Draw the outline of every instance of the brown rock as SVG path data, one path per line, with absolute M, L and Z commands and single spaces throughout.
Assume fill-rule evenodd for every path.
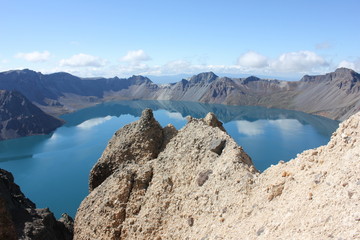
M 145 109 L 142 114 L 139 120 L 135 122 L 125 126 L 116 132 L 101 157 L 91 171 L 89 183 L 90 192 L 99 185 L 117 169 L 121 168 L 130 163 L 143 163 L 157 157 L 163 144 L 164 138 L 163 130 L 158 122 L 154 119 L 152 111 L 149 109 Z M 167 136 L 173 133 L 173 130 L 167 130 Z M 166 129 L 172 129 L 170 127 Z
M 360 112 L 340 125 L 328 145 L 304 152 L 293 160 L 270 167 L 262 173 L 258 173 L 252 164 L 251 159 L 235 142 L 228 134 L 209 122 L 216 122 L 214 118 L 210 121 L 202 119 L 193 119 L 170 140 L 153 159 L 131 161 L 115 171 L 82 202 L 75 219 L 75 239 L 250 239 L 321 239 L 329 237 L 340 239 L 360 239 L 360 233 L 358 204 L 360 200 L 359 178 L 360 174 L 360 146 L 356 143 L 360 142 Z M 217 138 L 226 142 L 221 152 L 211 151 Z

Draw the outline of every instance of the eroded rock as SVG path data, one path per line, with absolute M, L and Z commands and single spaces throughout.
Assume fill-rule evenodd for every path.
M 130 163 L 143 163 L 157 157 L 163 145 L 164 139 L 164 135 L 163 130 L 159 123 L 154 119 L 152 111 L 149 109 L 145 109 L 142 114 L 139 120 L 125 126 L 116 132 L 98 161 L 92 169 L 90 175 L 89 186 L 90 192 L 99 185 L 117 169 L 121 168 Z M 168 136 L 174 133 L 169 126 L 166 132 Z
M 146 157 L 126 162 L 115 170 L 102 184 L 95 188 L 81 204 L 75 219 L 75 239 L 224 239 L 313 239 L 332 238 L 355 239 L 360 237 L 360 233 L 358 204 L 360 200 L 359 178 L 360 174 L 360 112 L 340 125 L 328 145 L 303 152 L 296 159 L 273 166 L 260 174 L 253 165 L 251 159 L 220 126 L 215 116 L 211 113 L 204 119 L 191 118 L 186 126 L 178 131 L 167 142 L 166 146 L 162 145 L 157 155 L 151 158 Z

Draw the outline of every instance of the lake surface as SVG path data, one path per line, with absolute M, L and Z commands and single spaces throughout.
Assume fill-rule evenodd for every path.
M 256 168 L 262 171 L 281 160 L 288 161 L 304 150 L 317 147 L 326 144 L 338 126 L 338 122 L 325 118 L 294 111 L 244 106 L 229 106 L 214 104 L 205 104 L 189 102 L 154 101 L 122 101 L 100 104 L 93 107 L 80 110 L 74 113 L 61 116 L 67 123 L 50 135 L 28 137 L 4 141 L 0 141 L 0 167 L 12 172 L 15 178 L 15 182 L 19 185 L 26 196 L 36 203 L 38 208 L 49 207 L 55 214 L 57 218 L 64 212 L 74 216 L 80 203 L 88 193 L 88 177 L 90 170 L 102 153 L 114 132 L 123 126 L 138 119 L 143 109 L 150 108 L 154 110 L 154 116 L 163 127 L 171 123 L 178 129 L 182 128 L 187 122 L 185 117 L 189 115 L 198 118 L 202 118 L 209 112 L 214 112 L 223 123 L 226 130 L 245 150 L 252 158 Z

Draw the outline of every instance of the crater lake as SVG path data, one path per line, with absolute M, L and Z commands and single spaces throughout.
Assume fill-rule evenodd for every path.
M 79 204 L 88 195 L 88 178 L 90 170 L 102 153 L 110 139 L 116 131 L 123 126 L 137 120 L 140 116 L 143 109 L 148 108 L 153 109 L 155 117 L 163 127 L 170 123 L 180 130 L 186 123 L 188 115 L 197 118 L 203 118 L 209 112 L 213 112 L 224 125 L 226 130 L 251 157 L 255 166 L 258 170 L 263 171 L 272 164 L 277 164 L 280 160 L 287 161 L 293 158 L 302 151 L 326 144 L 338 126 L 339 122 L 322 117 L 294 111 L 246 106 L 229 106 L 217 104 L 207 104 L 191 102 L 157 101 L 146 101 L 121 101 L 104 103 L 69 114 L 60 116 L 67 123 L 49 135 L 26 137 L 12 140 L 0 141 L 0 167 L 13 173 L 16 183 L 20 185 L 22 192 L 40 208 L 49 207 L 55 214 L 58 219 L 64 211 L 74 218 Z

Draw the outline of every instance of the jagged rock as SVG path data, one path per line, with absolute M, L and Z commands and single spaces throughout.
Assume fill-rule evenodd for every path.
M 260 174 L 253 166 L 250 158 L 227 133 L 201 119 L 192 118 L 185 127 L 180 130 L 176 134 L 159 153 L 157 157 L 146 161 L 133 161 L 119 168 L 85 198 L 76 213 L 74 239 L 321 239 L 325 238 L 346 239 L 360 239 L 359 211 L 360 187 L 360 112 L 340 125 L 327 145 L 299 154 L 296 159 L 273 166 Z M 212 147 L 217 140 L 226 142 L 221 151 L 214 152 Z M 207 118 L 215 118 L 211 113 Z
M 210 150 L 218 154 L 219 155 L 221 154 L 223 149 L 224 149 L 226 142 L 226 140 L 216 139 L 211 142 Z
M 71 223 L 72 218 L 66 218 L 68 219 L 66 224 L 58 220 L 57 222 L 52 212 L 48 209 L 37 209 L 34 203 L 24 196 L 18 185 L 15 184 L 12 174 L 0 168 L 0 239 L 22 239 L 30 240 L 28 239 L 45 240 L 51 239 L 58 240 L 68 240 L 72 239 L 73 233 L 73 223 Z
M 99 185 L 117 169 L 122 167 L 129 163 L 143 163 L 157 157 L 163 144 L 164 138 L 163 130 L 159 123 L 154 119 L 152 111 L 149 108 L 143 111 L 142 115 L 138 121 L 125 126 L 115 133 L 101 157 L 92 169 L 90 174 L 89 187 L 91 191 Z
M 218 220 L 218 216 L 210 217 L 209 213 L 220 214 L 225 207 L 232 208 L 237 206 L 228 204 L 222 198 L 230 192 L 235 191 L 240 195 L 245 194 L 241 186 L 246 183 L 258 173 L 251 171 L 251 164 L 244 163 L 250 159 L 228 134 L 223 131 L 218 127 L 211 127 L 202 119 L 193 119 L 183 129 L 179 130 L 157 157 L 151 160 L 132 162 L 123 167 L 118 169 L 100 185 L 94 189 L 82 203 L 78 210 L 75 221 L 75 239 L 155 239 L 160 236 L 165 239 L 170 239 L 177 236 L 177 230 L 172 232 L 171 228 L 176 227 L 182 228 L 183 235 L 186 231 L 190 237 L 198 227 L 193 231 L 189 231 L 189 227 L 205 223 L 200 219 L 209 218 Z M 209 147 L 215 137 L 225 140 L 226 144 L 221 154 L 215 153 Z M 207 119 L 214 118 L 214 114 L 208 114 Z M 133 188 L 137 185 L 144 185 L 140 188 Z M 198 211 L 205 208 L 209 209 L 204 212 Z M 193 216 L 193 220 L 188 220 L 188 216 Z M 142 179 L 143 184 L 136 184 Z M 234 171 L 238 174 L 230 175 Z M 218 195 L 213 193 L 218 190 Z
M 219 121 L 213 113 L 209 113 L 209 115 L 208 113 L 204 119 L 203 119 L 205 123 L 209 125 L 209 126 L 216 127 L 220 128 L 222 131 L 226 132 L 226 131 L 223 126 L 222 122 Z

